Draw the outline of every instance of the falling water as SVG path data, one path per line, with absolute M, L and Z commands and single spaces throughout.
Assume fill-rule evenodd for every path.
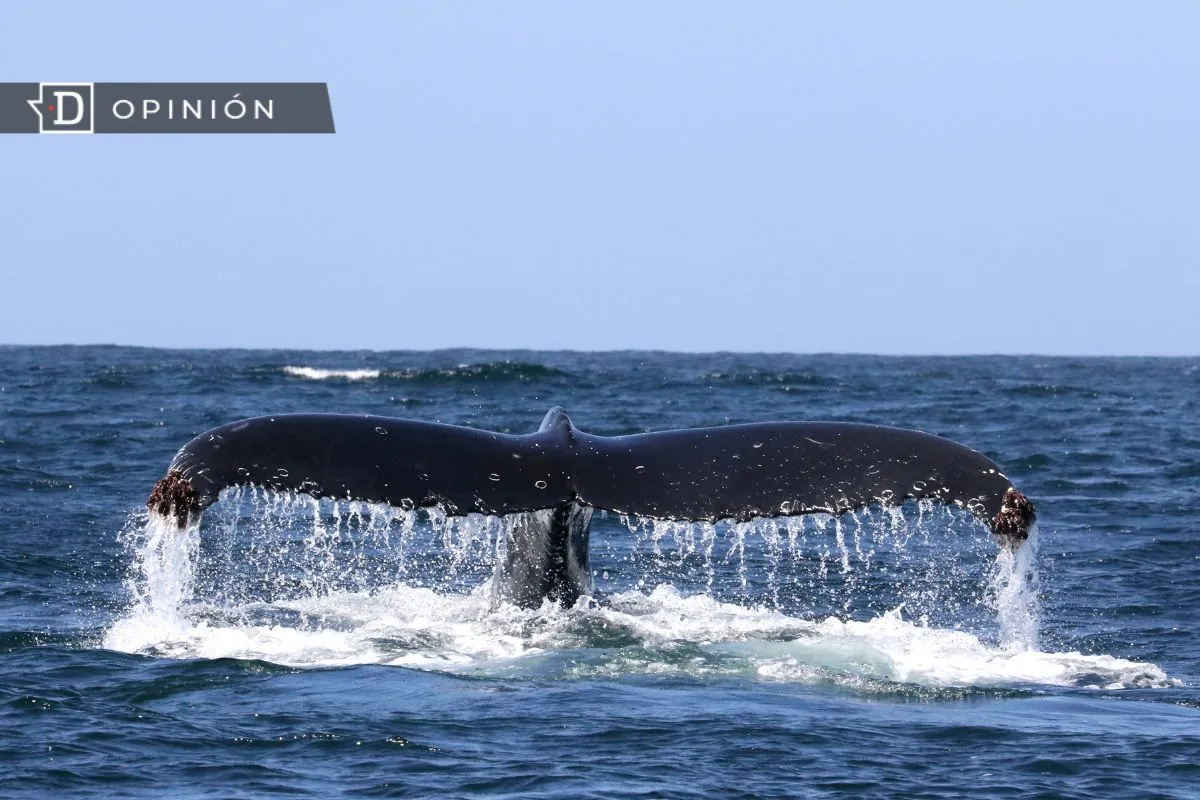
M 381 663 L 442 670 L 511 672 L 519 662 L 532 669 L 551 652 L 571 651 L 569 676 L 675 671 L 696 676 L 754 673 L 764 680 L 845 682 L 860 689 L 872 682 L 954 686 L 1036 681 L 1072 685 L 1081 680 L 1109 685 L 1171 685 L 1157 667 L 1105 657 L 1037 652 L 1036 540 L 1014 551 L 999 549 L 972 518 L 930 506 L 747 522 L 690 523 L 609 517 L 593 535 L 593 564 L 598 566 L 605 602 L 522 610 L 501 601 L 492 586 L 510 534 L 506 519 L 401 509 L 244 489 L 228 491 L 206 515 L 205 528 L 178 529 L 169 521 L 141 513 L 131 518 L 124 537 L 132 552 L 129 611 L 107 631 L 106 648 L 165 656 L 254 658 L 299 665 Z
M 983 626 L 986 611 L 1005 648 L 1036 648 L 1037 624 L 1035 540 L 1014 551 L 995 547 L 981 525 L 966 515 L 922 502 L 911 507 L 736 522 L 698 523 L 621 517 L 620 523 L 633 537 L 593 535 L 593 561 L 601 570 L 601 590 L 620 589 L 621 577 L 637 576 L 634 588 L 661 585 L 693 586 L 702 575 L 704 592 L 723 600 L 778 609 L 797 615 L 876 616 L 896 607 L 926 624 Z M 491 580 L 509 542 L 508 519 L 475 515 L 453 518 L 440 509 L 416 510 L 241 488 L 228 490 L 210 512 L 204 540 L 195 526 L 180 531 L 164 520 L 142 514 L 132 521 L 125 536 L 135 556 L 128 585 L 137 611 L 176 625 L 186 605 L 198 596 L 223 606 L 321 596 L 340 591 L 372 591 L 397 584 L 465 592 Z M 624 570 L 605 566 L 612 560 L 628 565 Z
M 706 593 L 745 605 L 762 605 L 805 616 L 832 614 L 844 617 L 866 614 L 877 615 L 902 605 L 906 613 L 929 624 L 968 624 L 979 631 L 997 626 L 996 603 L 988 605 L 989 577 L 996 569 L 997 550 L 987 529 L 967 513 L 925 502 L 900 508 L 868 508 L 840 515 L 820 514 L 743 522 L 689 523 L 622 517 L 620 523 L 635 539 L 626 558 L 638 571 L 641 585 L 689 585 L 703 573 Z M 604 549 L 594 546 L 594 561 Z M 1023 597 L 1014 583 L 1008 590 Z
M 132 616 L 154 621 L 168 631 L 179 629 L 184 623 L 182 612 L 183 604 L 192 598 L 194 579 L 194 568 L 200 541 L 198 524 L 180 530 L 170 518 L 141 512 L 130 520 L 123 537 L 134 554 L 134 564 L 126 583 L 132 597 Z
M 1036 525 L 1030 530 L 1028 539 L 1016 550 L 1006 547 L 1001 547 L 994 562 L 989 587 L 989 599 L 993 603 L 998 615 L 1001 646 L 1007 649 L 1032 651 L 1037 649 L 1040 610 L 1037 597 L 1038 577 L 1036 566 L 1037 540 Z

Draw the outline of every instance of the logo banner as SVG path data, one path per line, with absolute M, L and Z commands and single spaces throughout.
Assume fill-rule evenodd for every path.
M 328 86 L 323 83 L 42 83 L 0 83 L 0 133 L 97 134 L 122 133 L 257 133 L 278 134 L 335 132 Z

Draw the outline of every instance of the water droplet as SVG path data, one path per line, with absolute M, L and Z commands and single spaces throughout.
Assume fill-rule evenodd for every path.
M 547 482 L 543 480 L 539 480 L 534 482 L 535 488 L 542 489 L 547 489 Z
M 764 446 L 762 442 L 756 442 L 754 443 L 753 444 L 753 448 L 758 449 Z
M 381 435 L 388 435 L 388 430 L 380 426 L 375 427 L 376 432 Z
M 495 473 L 491 473 L 489 476 L 489 479 L 495 482 L 497 482 L 501 480 L 500 475 Z

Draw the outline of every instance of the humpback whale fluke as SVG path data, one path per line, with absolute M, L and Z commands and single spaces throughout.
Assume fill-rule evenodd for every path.
M 1035 516 L 1034 506 L 986 456 L 951 440 L 917 431 L 884 426 L 825 422 L 767 422 L 606 437 L 580 432 L 561 408 L 551 408 L 535 434 L 513 435 L 436 423 L 365 415 L 297 414 L 260 417 L 226 424 L 199 435 L 181 448 L 146 504 L 156 513 L 173 518 L 180 527 L 196 520 L 226 486 L 249 485 L 332 498 L 380 502 L 407 509 L 440 506 L 449 514 L 515 515 L 501 589 L 512 602 L 534 607 L 547 598 L 569 605 L 592 588 L 587 542 L 592 511 L 597 508 L 631 515 L 674 520 L 744 520 L 822 512 L 839 514 L 877 502 L 895 506 L 913 497 L 966 507 L 1010 547 L 1024 541 Z

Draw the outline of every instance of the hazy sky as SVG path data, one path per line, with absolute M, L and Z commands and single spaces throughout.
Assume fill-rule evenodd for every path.
M 338 133 L 332 136 L 3 136 L 0 144 L 0 342 L 395 349 L 447 346 L 904 353 L 1198 354 L 1200 343 L 1200 3 L 670 2 L 76 3 L 6 0 L 0 10 L 0 79 L 11 81 L 328 81 Z

